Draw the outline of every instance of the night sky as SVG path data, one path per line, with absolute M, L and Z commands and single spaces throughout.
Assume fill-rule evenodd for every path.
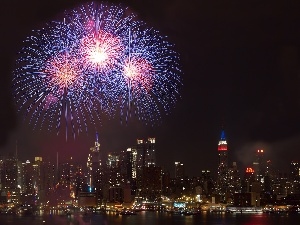
M 300 24 L 299 3 L 274 0 L 215 1 L 203 0 L 131 0 L 122 2 L 135 12 L 139 18 L 168 37 L 170 42 L 174 43 L 181 59 L 183 85 L 176 106 L 169 115 L 163 116 L 161 125 L 153 127 L 142 124 L 135 118 L 130 119 L 127 124 L 121 124 L 119 118 L 104 119 L 97 129 L 100 135 L 101 150 L 105 156 L 108 152 L 119 152 L 135 144 L 137 138 L 155 137 L 157 144 L 157 163 L 173 173 L 174 169 L 174 161 L 181 161 L 185 166 L 187 175 L 192 176 L 200 175 L 201 169 L 217 170 L 217 147 L 222 127 L 224 127 L 228 144 L 229 162 L 236 161 L 241 171 L 252 165 L 254 154 L 257 149 L 264 149 L 267 158 L 272 160 L 275 166 L 288 172 L 290 160 L 300 160 Z M 41 156 L 55 162 L 56 151 L 61 161 L 72 156 L 75 161 L 86 163 L 89 148 L 94 145 L 95 129 L 91 128 L 88 134 L 83 133 L 74 140 L 65 138 L 64 131 L 56 136 L 56 132 L 36 131 L 20 121 L 21 115 L 17 114 L 12 96 L 12 72 L 14 68 L 16 55 L 26 37 L 31 31 L 51 20 L 64 11 L 88 1 L 62 0 L 49 1 L 31 0 L 25 1 L 9 0 L 2 3 L 0 16 L 1 30 L 0 55 L 1 69 L 0 154 L 5 155 L 16 150 L 16 141 L 19 158 L 33 160 L 33 156 Z

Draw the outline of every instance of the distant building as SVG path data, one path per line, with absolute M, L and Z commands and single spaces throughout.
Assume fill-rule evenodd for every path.
M 214 183 L 211 172 L 210 170 L 202 170 L 201 173 L 201 177 L 200 175 L 201 180 L 202 192 L 206 197 L 211 196 L 215 187 L 214 188 Z
M 89 192 L 95 192 L 97 197 L 97 204 L 100 205 L 103 197 L 103 170 L 101 162 L 100 153 L 100 145 L 99 140 L 98 133 L 97 131 L 96 136 L 95 146 L 94 146 L 90 148 L 90 152 L 88 156 L 87 164 L 88 174 L 88 178 L 87 183 Z
M 232 200 L 233 198 L 234 193 L 240 193 L 241 191 L 241 181 L 240 174 L 237 165 L 236 161 L 235 163 L 234 161 L 231 167 L 229 167 L 228 174 L 228 180 L 229 188 L 228 186 L 229 196 Z
M 290 179 L 289 179 L 292 185 L 292 189 L 290 194 L 300 194 L 300 166 L 298 161 L 292 161 L 290 165 Z
M 120 161 L 120 154 L 114 152 L 108 154 L 108 157 L 106 165 L 105 173 L 103 174 L 105 178 L 104 179 L 109 185 L 111 187 L 118 187 L 120 186 L 122 182 L 121 178 Z
M 97 194 L 94 192 L 80 192 L 78 198 L 78 206 L 81 207 L 96 207 L 97 205 Z
M 216 194 L 220 195 L 221 199 L 221 201 L 226 201 L 226 195 L 228 191 L 229 182 L 228 177 L 228 152 L 227 143 L 224 130 L 221 131 L 221 136 L 218 145 L 218 162 L 217 177 Z
M 141 196 L 152 201 L 156 199 L 161 196 L 162 188 L 162 168 L 157 166 L 150 166 L 148 167 L 144 167 L 143 171 L 141 191 Z
M 266 163 L 264 155 L 264 150 L 260 149 L 258 150 L 256 150 L 255 159 L 255 161 L 253 163 L 253 168 L 255 172 L 255 179 L 263 184 L 266 171 Z
M 139 139 L 137 139 L 137 142 L 136 145 L 132 148 L 136 149 L 137 153 L 137 167 L 140 168 L 145 167 L 143 166 L 148 167 L 152 165 L 156 166 L 156 142 L 155 138 L 151 137 L 150 136 L 147 140 Z
M 18 166 L 19 164 L 17 159 L 16 156 L 10 155 L 7 157 L 1 157 L 0 160 L 0 192 L 1 190 L 0 199 L 0 204 L 3 203 L 19 203 L 20 191 L 20 183 L 18 186 L 18 178 L 20 170 Z
M 254 170 L 252 167 L 248 167 L 248 169 L 247 167 L 244 174 L 244 178 L 242 180 L 242 184 L 241 191 L 242 193 L 246 193 L 251 192 L 252 184 L 255 180 L 256 181 L 255 177 Z
M 184 164 L 180 162 L 175 162 L 175 178 L 178 179 L 183 179 L 185 175 Z

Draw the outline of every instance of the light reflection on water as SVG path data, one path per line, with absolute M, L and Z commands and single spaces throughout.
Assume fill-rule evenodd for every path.
M 198 215 L 192 215 L 188 216 L 180 215 L 172 215 L 167 213 L 151 212 L 140 212 L 136 215 L 127 216 L 117 215 L 113 213 L 84 215 L 76 213 L 71 215 L 54 215 L 52 214 L 48 215 L 32 216 L 0 215 L 0 224 L 3 225 L 199 225 L 273 225 L 299 225 L 300 218 L 300 214 L 246 214 L 234 213 L 230 214 L 222 213 L 208 213 L 204 212 Z

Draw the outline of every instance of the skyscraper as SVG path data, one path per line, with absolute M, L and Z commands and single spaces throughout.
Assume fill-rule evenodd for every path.
M 255 157 L 255 161 L 253 162 L 253 166 L 255 175 L 255 179 L 258 181 L 263 183 L 263 179 L 265 175 L 266 171 L 266 164 L 264 156 L 264 150 L 260 149 L 259 148 L 256 152 Z
M 120 158 L 120 154 L 115 152 L 111 153 L 109 153 L 108 156 L 104 174 L 103 174 L 105 178 L 104 180 L 108 183 L 110 187 L 120 186 L 121 182 Z
M 142 139 L 137 139 L 137 143 L 135 148 L 137 152 L 137 167 L 140 168 L 144 167 L 149 167 L 150 165 L 154 165 L 155 167 L 156 162 L 156 158 L 155 154 L 156 150 L 155 143 L 156 142 L 155 138 L 148 138 L 146 141 Z
M 102 198 L 103 192 L 102 194 L 103 184 L 102 180 L 103 178 L 103 173 L 101 164 L 100 153 L 100 146 L 98 132 L 96 132 L 96 137 L 95 144 L 94 146 L 90 148 L 90 152 L 88 156 L 87 166 L 88 172 L 88 184 L 89 192 L 96 192 L 98 203 L 99 205 Z
M 183 179 L 184 177 L 184 164 L 180 162 L 175 162 L 175 178 L 178 179 Z
M 294 160 L 294 161 L 291 162 L 290 167 L 290 181 L 292 184 L 292 189 L 293 193 L 298 194 L 300 194 L 300 169 L 299 162 Z
M 156 160 L 155 151 L 156 151 L 155 146 L 155 138 L 148 138 L 147 142 L 146 143 L 146 148 L 145 165 L 146 167 L 153 166 L 157 165 L 156 164 Z
M 217 194 L 219 194 L 221 198 L 221 200 L 226 201 L 225 196 L 228 190 L 228 154 L 227 143 L 224 130 L 222 130 L 220 139 L 218 143 L 218 165 L 217 176 L 218 174 L 217 181 L 216 190 Z

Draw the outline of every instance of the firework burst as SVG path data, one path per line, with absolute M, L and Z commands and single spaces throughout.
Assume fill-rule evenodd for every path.
M 117 37 L 109 33 L 108 33 L 101 30 L 89 37 L 84 38 L 81 43 L 81 51 L 84 56 L 83 58 L 85 61 L 84 63 L 91 68 L 93 68 L 104 74 L 111 70 L 117 62 L 123 53 L 123 48 L 121 40 Z
M 46 24 L 44 28 L 34 31 L 24 42 L 24 46 L 19 53 L 13 79 L 13 90 L 19 111 L 25 113 L 25 118 L 29 118 L 29 122 L 36 128 L 47 127 L 48 131 L 54 128 L 59 132 L 63 126 L 66 127 L 66 138 L 71 128 L 73 136 L 88 129 L 88 124 L 95 124 L 100 121 L 102 113 L 114 117 L 117 113 L 116 109 L 120 109 L 121 118 L 126 114 L 126 120 L 133 115 L 137 115 L 139 120 L 147 122 L 160 119 L 162 112 L 168 113 L 179 95 L 178 90 L 181 84 L 178 54 L 174 50 L 174 46 L 167 42 L 167 38 L 163 36 L 157 31 L 148 27 L 126 8 L 119 5 L 113 5 L 101 4 L 93 2 L 65 12 L 63 20 Z

